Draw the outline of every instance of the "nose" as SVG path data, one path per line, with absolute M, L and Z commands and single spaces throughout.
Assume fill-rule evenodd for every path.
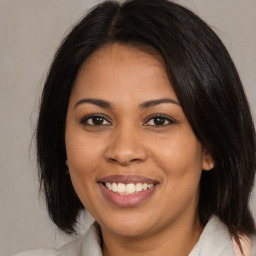
M 116 131 L 112 133 L 110 137 L 108 146 L 105 152 L 105 156 L 107 161 L 117 163 L 124 166 L 130 165 L 131 163 L 138 162 L 142 162 L 146 160 L 147 156 L 147 152 L 143 142 L 142 136 L 134 129 L 130 127 L 120 127 L 115 129 Z

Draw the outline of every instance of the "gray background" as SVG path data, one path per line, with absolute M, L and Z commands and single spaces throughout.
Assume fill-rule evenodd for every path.
M 22 250 L 44 247 L 57 247 L 69 239 L 60 235 L 49 219 L 46 212 L 44 202 L 38 195 L 38 186 L 34 151 L 34 147 L 31 141 L 37 117 L 38 101 L 44 79 L 49 65 L 55 51 L 64 35 L 74 22 L 94 4 L 101 2 L 96 0 L 0 0 L 0 118 L 1 122 L 0 145 L 0 256 L 7 256 Z M 186 0 L 177 2 L 183 4 L 194 11 L 211 25 L 224 42 L 235 62 L 240 74 L 253 110 L 254 120 L 256 116 L 256 72 L 255 68 L 256 54 L 255 48 L 256 42 L 255 28 L 256 24 L 256 0 Z M 255 205 L 255 191 L 251 205 Z M 256 218 L 256 208 L 253 214 Z

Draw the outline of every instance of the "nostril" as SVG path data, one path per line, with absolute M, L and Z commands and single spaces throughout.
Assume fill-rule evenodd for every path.
M 145 146 L 138 137 L 133 135 L 135 134 L 130 134 L 130 132 L 119 131 L 120 134 L 122 132 L 123 136 L 120 136 L 111 138 L 111 142 L 106 149 L 105 154 L 106 160 L 113 163 L 117 163 L 124 166 L 128 165 L 132 163 L 140 161 L 144 161 L 147 157 L 147 151 Z
M 122 166 L 127 166 L 135 162 L 143 161 L 140 159 L 133 159 L 129 160 L 119 159 L 110 158 L 112 159 L 108 159 L 109 162 L 116 163 Z

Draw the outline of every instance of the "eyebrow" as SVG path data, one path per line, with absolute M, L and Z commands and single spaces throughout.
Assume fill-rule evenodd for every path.
M 87 103 L 91 104 L 96 105 L 102 108 L 111 109 L 112 107 L 112 105 L 108 102 L 104 100 L 98 99 L 85 98 L 80 100 L 74 105 L 74 109 L 78 106 L 82 104 Z M 180 103 L 172 99 L 166 98 L 161 98 L 163 99 L 150 100 L 143 103 L 138 106 L 142 109 L 153 107 L 156 106 L 160 104 L 166 103 L 170 103 L 175 104 L 180 106 Z
M 74 106 L 74 109 L 78 106 L 82 104 L 87 103 L 99 106 L 99 107 L 104 108 L 111 109 L 112 107 L 112 105 L 108 102 L 104 100 L 99 99 L 95 99 L 85 98 L 87 99 L 82 99 L 77 102 Z
M 141 109 L 143 109 L 153 107 L 163 103 L 170 103 L 175 104 L 180 106 L 180 103 L 172 99 L 166 98 L 161 98 L 163 99 L 150 100 L 143 103 L 139 105 Z

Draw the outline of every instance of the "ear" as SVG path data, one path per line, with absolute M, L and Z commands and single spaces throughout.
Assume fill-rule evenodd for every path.
M 211 171 L 209 170 L 213 169 L 214 165 L 214 161 L 212 156 L 210 152 L 205 147 L 203 150 L 203 156 L 202 169 L 205 171 Z

